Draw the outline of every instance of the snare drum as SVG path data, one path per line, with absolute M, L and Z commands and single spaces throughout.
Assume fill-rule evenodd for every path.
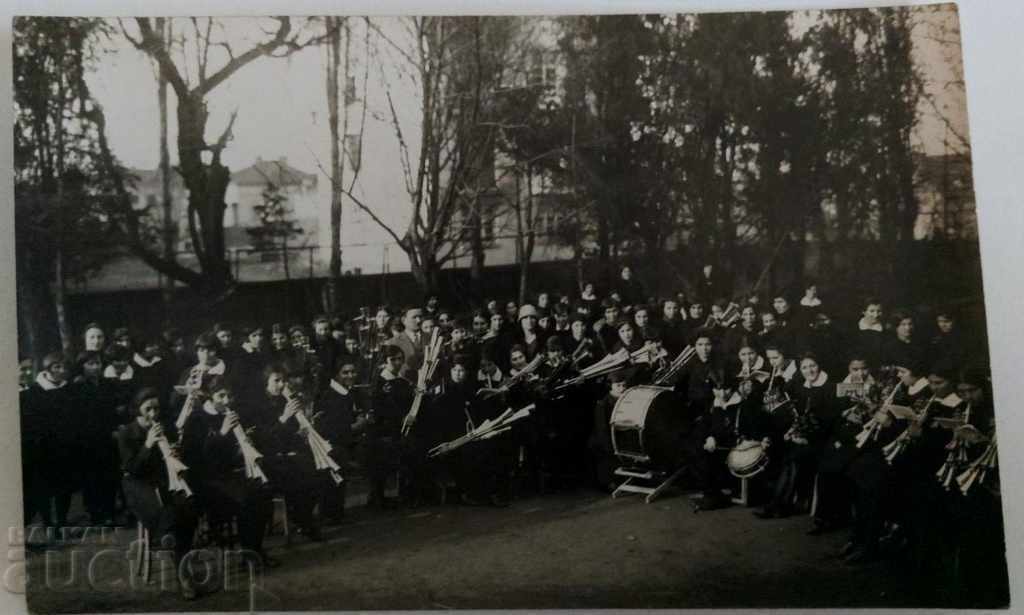
M 627 389 L 615 404 L 610 421 L 613 448 L 616 455 L 627 462 L 648 464 L 662 470 L 674 470 L 683 464 L 684 437 L 688 431 L 689 422 L 686 415 L 685 400 L 670 388 L 644 385 Z
M 730 472 L 738 478 L 750 478 L 761 472 L 767 467 L 769 459 L 761 443 L 753 440 L 746 440 L 741 442 L 728 453 L 726 462 Z

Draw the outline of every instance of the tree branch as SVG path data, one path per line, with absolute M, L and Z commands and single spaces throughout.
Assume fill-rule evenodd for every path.
M 291 22 L 289 17 L 276 17 L 275 19 L 279 22 L 279 26 L 273 38 L 269 41 L 257 45 L 238 56 L 233 58 L 208 79 L 200 81 L 195 90 L 196 94 L 202 96 L 208 93 L 218 86 L 245 65 L 263 55 L 267 55 L 278 47 L 284 45 L 291 30 Z

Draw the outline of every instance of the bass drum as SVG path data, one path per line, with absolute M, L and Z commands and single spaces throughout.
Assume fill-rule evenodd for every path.
M 683 465 L 683 454 L 685 437 L 689 430 L 685 399 L 670 388 L 646 385 L 627 389 L 615 404 L 610 421 L 613 448 L 616 455 L 624 461 L 649 465 L 659 470 L 672 471 Z

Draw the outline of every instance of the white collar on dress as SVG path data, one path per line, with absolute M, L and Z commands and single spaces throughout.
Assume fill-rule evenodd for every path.
M 339 394 L 343 396 L 348 396 L 350 393 L 349 389 L 348 389 L 332 378 L 329 383 L 330 388 L 331 388 Z
M 821 301 L 816 297 L 812 299 L 808 299 L 805 295 L 805 297 L 801 298 L 800 305 L 807 307 L 817 307 L 821 305 Z
M 63 381 L 60 385 L 54 383 L 47 378 L 41 371 L 37 376 L 35 382 L 44 390 L 55 390 L 61 388 L 67 384 L 67 380 Z
M 216 409 L 212 401 L 208 399 L 202 405 L 203 411 L 210 415 L 218 415 L 220 414 Z
M 132 366 L 128 365 L 124 371 L 119 375 L 115 372 L 113 365 L 111 364 L 104 369 L 103 376 L 104 378 L 113 379 L 117 379 L 123 381 L 131 380 L 134 374 Z
M 134 362 L 141 368 L 148 368 L 158 363 L 162 360 L 160 356 L 155 357 L 151 360 L 147 360 L 139 354 L 135 353 L 133 357 Z
M 500 383 L 503 379 L 503 375 L 499 368 L 495 368 L 495 375 L 489 376 L 482 371 L 483 370 L 478 370 L 477 379 L 479 381 L 486 381 Z
M 866 324 L 865 319 L 862 317 L 858 322 L 858 327 L 860 331 L 870 330 L 879 332 L 883 332 L 883 327 L 881 323 L 877 322 L 875 324 L 871 325 Z
M 828 374 L 823 370 L 821 370 L 815 380 L 810 382 L 806 381 L 804 383 L 804 388 L 815 388 L 823 386 L 828 380 Z
M 223 375 L 225 372 L 226 366 L 223 360 L 217 359 L 218 362 L 214 365 L 205 370 L 204 375 Z
M 863 384 L 867 387 L 870 387 L 874 385 L 874 381 L 873 377 L 869 374 L 862 382 L 856 383 L 852 382 L 852 375 L 849 374 L 841 381 L 845 384 Z

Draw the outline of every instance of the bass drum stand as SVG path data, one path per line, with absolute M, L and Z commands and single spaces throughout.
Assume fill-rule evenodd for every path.
M 680 444 L 686 425 L 683 400 L 670 388 L 657 386 L 643 385 L 627 389 L 615 404 L 610 421 L 613 450 L 622 463 L 613 473 L 624 479 L 612 493 L 613 498 L 631 494 L 645 495 L 645 503 L 650 503 L 670 487 L 684 472 L 685 468 L 679 455 Z

